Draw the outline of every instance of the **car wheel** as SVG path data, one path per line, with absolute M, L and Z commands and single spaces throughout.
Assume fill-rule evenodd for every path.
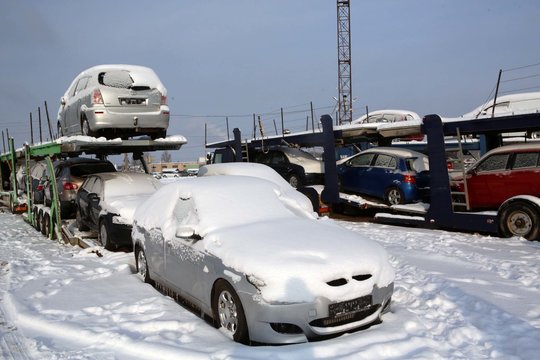
M 289 184 L 294 188 L 298 188 L 299 184 L 300 186 L 300 181 L 297 175 L 293 174 L 288 179 Z
M 540 239 L 540 217 L 538 213 L 531 205 L 524 202 L 513 202 L 504 207 L 500 212 L 499 217 L 500 221 L 499 226 L 501 234 L 505 237 L 517 236 L 525 238 L 528 240 L 533 240 Z
M 96 134 L 95 132 L 91 130 L 90 126 L 87 119 L 85 118 L 83 118 L 81 126 L 81 129 L 82 135 L 94 137 Z
M 137 273 L 145 283 L 153 284 L 152 283 L 152 281 L 149 275 L 148 266 L 148 265 L 144 249 L 140 248 L 137 248 L 136 253 L 136 265 Z
M 226 280 L 219 280 L 215 283 L 213 305 L 214 317 L 217 321 L 219 326 L 224 328 L 227 333 L 237 342 L 245 344 L 249 344 L 249 336 L 246 319 L 242 305 L 238 296 L 232 286 Z
M 108 250 L 112 250 L 113 248 L 110 236 L 110 233 L 108 229 L 107 223 L 105 219 L 104 219 L 100 221 L 99 225 L 98 240 L 104 248 Z
M 403 204 L 404 202 L 404 198 L 403 194 L 399 188 L 393 187 L 387 190 L 385 194 L 385 198 L 386 202 L 390 205 L 394 205 Z
M 83 223 L 79 209 L 77 209 L 76 212 L 76 221 L 77 229 L 80 231 L 87 231 L 89 230 L 88 226 L 87 226 Z

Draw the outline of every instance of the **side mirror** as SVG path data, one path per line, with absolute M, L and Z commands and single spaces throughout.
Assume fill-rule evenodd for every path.
M 181 225 L 177 227 L 175 235 L 176 237 L 181 238 L 187 239 L 200 240 L 201 238 L 200 236 L 195 233 L 195 230 L 193 226 L 189 225 Z
M 99 202 L 100 198 L 99 197 L 96 193 L 89 193 L 88 196 L 88 200 L 92 202 Z
M 65 106 L 66 105 L 66 101 L 64 97 L 61 97 L 60 102 L 62 106 Z

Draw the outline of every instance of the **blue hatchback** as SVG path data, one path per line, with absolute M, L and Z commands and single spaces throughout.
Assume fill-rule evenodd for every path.
M 383 147 L 379 147 L 366 150 L 346 159 L 339 161 L 337 167 L 341 191 L 358 193 L 382 199 L 390 205 L 402 204 L 429 200 L 429 169 L 428 156 L 412 150 Z

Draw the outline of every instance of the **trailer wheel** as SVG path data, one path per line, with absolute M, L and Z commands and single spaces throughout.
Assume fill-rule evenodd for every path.
M 48 222 L 49 217 L 45 212 L 41 211 L 40 214 L 41 226 L 40 224 L 41 233 L 46 236 L 48 236 L 48 234 L 49 220 Z
M 34 207 L 33 213 L 34 215 L 34 226 L 37 231 L 41 232 L 41 225 L 42 219 L 41 221 L 42 211 L 40 211 L 38 207 Z
M 404 202 L 404 197 L 402 192 L 399 188 L 395 187 L 391 187 L 386 191 L 385 196 L 385 201 L 390 205 L 396 205 L 403 204 Z
M 499 213 L 499 229 L 501 234 L 505 237 L 517 236 L 525 238 L 528 240 L 536 240 L 540 239 L 540 216 L 535 208 L 529 203 L 522 201 L 515 201 L 503 206 Z

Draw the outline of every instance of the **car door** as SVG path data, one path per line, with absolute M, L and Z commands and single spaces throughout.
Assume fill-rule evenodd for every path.
M 101 212 L 102 207 L 102 203 L 105 199 L 104 198 L 104 181 L 100 177 L 96 176 L 95 181 L 90 189 L 90 193 L 88 195 L 88 213 L 89 221 L 93 226 L 93 228 L 97 229 L 99 224 L 99 219 Z
M 511 169 L 508 175 L 505 179 L 504 186 L 502 190 L 505 194 L 505 199 L 518 195 L 525 195 L 540 196 L 540 169 L 539 165 L 540 157 L 540 153 L 530 151 L 532 152 L 521 152 L 515 153 L 511 160 L 512 164 Z
M 205 265 L 205 256 L 202 245 L 203 240 L 188 229 L 195 229 L 197 221 L 193 198 L 180 198 L 175 209 L 175 217 L 180 225 L 175 236 L 171 239 L 165 239 L 164 253 L 165 261 L 165 280 L 184 295 L 188 295 L 193 299 L 201 299 L 203 295 L 201 290 L 204 286 L 201 283 L 201 276 L 203 273 Z
M 507 193 L 503 189 L 505 183 L 510 172 L 508 166 L 510 155 L 509 153 L 494 154 L 486 158 L 467 174 L 467 186 L 470 205 L 472 209 L 492 208 L 496 208 L 506 199 Z
M 371 165 L 375 157 L 375 153 L 363 153 L 354 157 L 345 163 L 340 169 L 340 177 L 341 187 L 346 190 L 367 194 L 369 187 L 366 183 L 369 173 L 372 170 Z
M 366 193 L 380 198 L 384 198 L 385 194 L 388 189 L 397 185 L 403 178 L 400 172 L 396 171 L 397 165 L 397 158 L 388 154 L 377 154 L 377 155 L 370 170 L 365 173 L 365 178 L 363 179 L 366 189 Z
M 89 201 L 88 196 L 95 181 L 95 177 L 88 177 L 84 182 L 78 192 L 78 207 L 80 216 L 83 221 L 89 222 L 90 218 L 89 213 Z

